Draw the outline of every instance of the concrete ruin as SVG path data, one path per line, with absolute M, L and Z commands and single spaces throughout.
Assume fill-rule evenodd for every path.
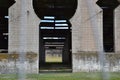
M 97 1 L 102 1 L 100 0 L 77 0 L 77 7 L 76 11 L 74 15 L 70 20 L 71 26 L 72 26 L 70 32 L 71 30 L 71 48 L 66 48 L 70 51 L 68 51 L 70 54 L 71 60 L 66 58 L 68 55 L 63 56 L 64 58 L 62 59 L 66 60 L 66 64 L 68 60 L 68 65 L 71 65 L 72 72 L 87 71 L 98 71 L 100 70 L 99 51 L 100 49 L 98 48 L 102 48 L 104 51 L 106 59 L 105 64 L 104 66 L 107 71 L 120 71 L 120 30 L 119 24 L 120 25 L 119 19 L 120 21 L 120 7 L 118 6 L 114 6 L 116 7 L 113 11 L 114 15 L 113 20 L 113 37 L 112 37 L 114 42 L 112 43 L 111 41 L 110 43 L 112 47 L 108 48 L 107 46 L 107 51 L 105 51 L 104 39 L 103 30 L 104 21 L 103 20 L 104 15 L 103 17 L 104 12 L 102 7 L 109 7 L 110 6 L 103 6 L 101 7 L 97 5 L 100 3 L 98 3 L 96 4 Z M 25 36 L 26 41 L 22 41 L 25 42 L 25 51 L 27 53 L 33 54 L 37 55 L 32 62 L 32 64 L 31 65 L 28 59 L 26 60 L 26 64 L 29 68 L 28 72 L 33 73 L 38 73 L 40 69 L 40 64 L 43 59 L 43 63 L 44 62 L 45 56 L 41 57 L 39 56 L 42 54 L 41 43 L 42 45 L 40 38 L 40 29 L 39 25 L 41 20 L 40 19 L 36 14 L 33 7 L 33 0 L 26 0 L 25 12 L 24 17 L 25 17 L 27 21 L 25 25 L 24 23 L 24 29 L 23 34 L 21 34 L 20 30 L 21 24 L 21 9 L 22 3 L 21 5 L 21 0 L 14 0 L 16 1 L 9 9 L 9 25 L 8 52 L 10 54 L 16 53 L 17 55 L 19 52 L 20 46 L 24 46 L 24 45 L 21 45 L 20 38 L 21 38 L 20 35 L 23 35 Z M 120 3 L 116 0 L 113 0 L 117 2 L 114 2 L 118 4 Z M 14 62 L 11 61 L 11 64 L 16 65 Z M 110 38 L 112 42 L 111 36 L 106 38 Z M 67 41 L 68 43 L 70 39 L 66 38 L 69 40 Z M 110 48 L 112 49 L 110 52 Z M 19 64 L 17 61 L 16 63 Z M 109 22 L 108 25 L 110 25 Z M 106 43 L 108 41 L 107 39 Z M 31 68 L 32 66 L 32 70 Z

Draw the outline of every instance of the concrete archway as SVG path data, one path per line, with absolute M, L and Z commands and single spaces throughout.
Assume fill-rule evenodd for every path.
M 72 1 L 66 0 L 38 0 L 40 1 L 36 0 L 33 0 L 33 4 L 34 10 L 37 15 L 41 20 L 40 26 L 39 27 L 40 31 L 39 36 L 40 40 L 39 38 L 40 45 L 39 47 L 40 55 L 40 60 L 39 62 L 40 68 L 47 67 L 51 67 L 47 65 L 51 65 L 52 67 L 50 68 L 60 67 L 58 68 L 62 67 L 66 67 L 64 66 L 72 68 L 71 55 L 71 24 L 69 20 L 74 14 L 76 12 L 77 4 L 77 0 L 70 0 Z M 54 46 L 54 50 L 58 48 L 60 46 L 64 46 L 61 49 L 62 53 L 61 51 L 62 56 L 62 60 L 59 64 L 59 62 L 54 63 L 56 62 L 51 62 L 47 63 L 45 60 L 46 58 L 45 53 L 47 49 L 52 50 L 53 50 L 53 46 Z M 45 47 L 48 43 L 49 43 L 49 46 Z M 55 42 L 57 46 L 53 45 Z M 57 38 L 58 39 L 53 39 L 55 38 Z M 58 53 L 56 52 L 55 52 L 56 54 Z M 47 38 L 47 39 L 43 39 L 46 38 Z M 48 38 L 53 38 L 51 39 Z M 50 44 L 51 43 L 53 44 Z

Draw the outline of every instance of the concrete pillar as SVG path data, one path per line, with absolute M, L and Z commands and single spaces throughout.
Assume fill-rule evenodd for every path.
M 114 16 L 115 14 L 114 21 L 115 25 L 114 23 L 114 28 L 115 32 L 114 30 L 115 34 L 115 51 L 116 53 L 120 53 L 120 6 L 119 6 L 115 9 Z M 120 1 L 120 0 L 119 0 L 119 1 Z
M 26 14 L 23 14 L 27 16 L 27 22 L 26 27 L 24 31 L 26 31 L 24 35 L 26 35 L 26 53 L 33 53 L 39 55 L 39 25 L 40 21 L 39 19 L 34 12 L 32 2 L 32 0 L 27 0 L 27 3 L 26 8 L 27 6 Z M 9 20 L 9 53 L 17 53 L 19 50 L 20 44 L 21 46 L 20 41 L 20 24 L 21 26 L 20 22 L 21 14 L 20 15 L 21 11 L 21 0 L 16 0 L 16 3 L 14 5 L 10 7 L 9 12 L 10 19 Z M 39 57 L 38 59 L 39 56 L 37 56 L 34 63 L 35 63 L 34 66 L 35 64 L 34 69 L 37 74 L 39 68 L 38 63 L 39 59 L 38 61 Z
M 78 7 L 75 15 L 74 16 L 71 20 L 72 26 L 72 55 L 73 63 L 72 61 L 73 67 L 73 72 L 81 71 L 80 70 L 80 66 L 83 66 L 80 63 L 80 59 L 79 57 L 82 51 L 82 53 L 96 53 L 98 44 L 102 44 L 103 43 L 102 32 L 103 32 L 102 29 L 102 9 L 96 4 L 97 0 L 78 0 Z M 95 35 L 97 34 L 98 36 Z M 95 43 L 98 42 L 100 43 Z M 98 40 L 100 41 L 97 41 Z

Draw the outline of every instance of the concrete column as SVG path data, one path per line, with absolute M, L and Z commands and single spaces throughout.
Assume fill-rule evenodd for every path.
M 120 6 L 118 6 L 115 10 L 114 16 L 115 14 L 114 21 L 115 21 L 114 24 L 115 22 L 114 26 L 116 26 L 114 28 L 115 32 L 114 30 L 115 34 L 115 51 L 116 53 L 120 53 Z M 120 1 L 120 0 L 119 0 L 119 1 Z
M 39 19 L 34 12 L 32 2 L 32 0 L 27 0 L 27 3 L 26 8 L 27 6 L 26 14 L 23 14 L 27 16 L 27 22 L 26 27 L 24 31 L 27 31 L 25 32 L 26 34 L 25 33 L 26 37 L 26 53 L 39 54 L 39 25 L 40 21 Z M 21 14 L 20 15 L 21 11 L 21 0 L 16 0 L 16 3 L 14 5 L 10 7 L 9 12 L 10 19 L 9 20 L 9 47 L 8 45 L 9 49 L 9 53 L 13 53 L 15 52 L 16 54 L 19 50 L 19 46 L 21 45 L 19 39 L 20 41 L 20 24 L 21 26 L 20 22 Z M 34 66 L 35 65 L 36 65 L 34 70 L 36 70 L 37 73 L 38 71 L 38 62 L 39 56 L 37 56 L 35 62 Z
M 98 1 L 96 0 L 78 0 L 78 7 L 76 13 L 72 19 L 71 18 L 72 28 L 72 53 L 73 72 L 76 72 L 80 70 L 80 66 L 81 66 L 79 62 L 81 60 L 78 58 L 79 59 L 75 58 L 80 56 L 81 52 L 84 53 L 84 52 L 87 53 L 91 53 L 91 52 L 93 53 L 97 51 L 97 46 L 100 46 L 96 44 L 101 44 L 103 43 L 102 26 L 103 28 L 102 23 L 102 10 L 101 8 L 97 6 L 96 2 Z M 98 36 L 95 35 L 97 34 Z M 95 43 L 98 42 L 100 43 Z M 98 40 L 100 41 L 97 41 Z

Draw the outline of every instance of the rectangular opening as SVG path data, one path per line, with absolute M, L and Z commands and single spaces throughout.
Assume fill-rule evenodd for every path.
M 8 20 L 9 18 L 8 13 L 8 9 L 4 8 L 1 7 L 0 10 L 1 10 L 0 15 L 0 53 L 8 53 L 8 35 L 9 37 L 8 32 Z
M 53 16 L 44 16 L 44 19 L 55 19 L 55 17 Z
M 55 29 L 69 29 L 69 27 L 55 27 Z
M 103 11 L 103 43 L 104 51 L 107 52 L 114 52 L 115 48 L 114 50 L 114 13 L 113 15 L 114 11 L 112 9 L 108 8 L 104 8 Z
M 62 59 L 63 47 L 65 45 L 59 44 L 59 42 L 57 42 L 58 44 L 52 42 L 52 44 L 49 43 L 51 42 L 46 42 L 49 44 L 44 45 L 45 47 L 45 62 L 48 63 L 62 63 Z
M 40 71 L 46 70 L 49 69 L 49 70 L 56 69 L 54 70 L 59 69 L 57 70 L 69 68 L 71 71 L 71 50 L 70 52 L 71 48 L 71 31 L 70 29 L 71 25 L 69 21 L 58 17 L 59 18 L 57 18 L 53 16 L 44 16 L 44 19 L 42 19 L 40 25 L 39 24 L 40 29 L 39 27 L 40 30 L 39 35 L 40 42 L 39 46 L 40 45 L 39 49 L 40 53 L 39 58 L 39 65 Z
M 41 29 L 54 29 L 54 27 L 41 27 Z

